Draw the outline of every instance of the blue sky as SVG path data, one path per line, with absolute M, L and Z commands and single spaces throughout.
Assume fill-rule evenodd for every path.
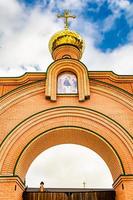
M 2 58 L 0 61 L 0 76 L 18 76 L 23 74 L 28 71 L 46 71 L 47 67 L 52 61 L 48 48 L 48 43 L 51 36 L 56 32 L 64 28 L 63 21 L 56 18 L 56 14 L 61 12 L 65 9 L 71 10 L 71 13 L 77 16 L 76 20 L 70 20 L 70 28 L 80 33 L 84 37 L 86 44 L 85 52 L 83 56 L 82 60 L 90 71 L 112 71 L 118 74 L 126 74 L 133 75 L 133 0 L 66 0 L 0 0 L 0 57 Z
M 102 3 L 98 3 L 98 1 L 82 1 L 87 3 L 85 3 L 85 8 L 83 7 L 77 15 L 76 9 L 70 9 L 72 10 L 74 14 L 76 14 L 79 19 L 81 15 L 85 21 L 92 21 L 90 22 L 96 24 L 99 28 L 99 33 L 102 35 L 103 39 L 99 42 L 101 43 L 96 44 L 96 47 L 101 49 L 102 51 L 106 51 L 110 50 L 110 51 L 118 47 L 127 43 L 128 43 L 129 39 L 128 37 L 129 33 L 133 31 L 133 24 L 129 24 L 126 16 L 126 12 L 122 7 L 121 9 L 116 6 L 118 5 L 114 5 L 114 8 L 110 7 L 109 1 L 105 0 L 106 1 L 101 0 Z M 42 6 L 42 9 L 45 13 L 45 9 L 49 6 L 50 2 L 51 1 L 45 0 L 47 1 L 39 0 L 22 0 L 19 2 L 24 2 L 25 5 L 32 8 L 39 4 Z M 115 8 L 119 9 L 120 12 L 116 18 L 113 25 L 110 30 L 104 31 L 102 27 L 103 25 L 104 27 L 104 22 L 109 16 L 113 16 L 114 12 L 113 14 Z M 63 10 L 58 7 L 58 2 L 55 7 L 54 10 L 55 14 L 62 11 Z M 124 1 L 122 2 L 127 2 L 131 3 L 131 1 Z M 82 26 L 81 29 L 82 31 Z

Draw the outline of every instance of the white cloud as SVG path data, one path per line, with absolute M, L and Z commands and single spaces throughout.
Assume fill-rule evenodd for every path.
M 132 43 L 133 43 L 133 30 L 131 31 L 130 31 L 127 37 L 129 42 Z
M 68 0 L 70 1 L 66 0 L 62 0 L 64 1 L 58 1 L 58 7 L 64 9 L 68 9 L 72 8 L 73 11 L 73 9 L 76 10 L 80 10 L 85 6 L 86 2 L 87 1 L 82 0 L 84 1 L 80 0 Z
M 25 15 L 25 14 L 22 9 L 22 7 L 18 4 L 16 0 L 10 0 L 12 1 L 5 0 L 1 0 L 0 3 L 0 32 L 1 32 L 7 36 L 9 36 L 12 32 L 20 27 L 20 25 L 22 25 L 22 21 L 20 20 L 22 20 Z M 21 24 L 20 23 L 21 21 Z
M 133 27 L 133 3 L 129 3 L 131 2 L 128 0 L 108 0 L 109 6 L 109 7 L 111 10 L 113 14 L 114 16 L 114 14 L 118 15 L 119 18 L 123 13 L 122 11 L 124 11 L 124 14 L 128 24 L 132 27 Z
M 112 71 L 117 74 L 133 75 L 133 44 L 129 44 L 122 46 L 121 46 L 110 52 L 102 52 L 98 49 L 95 48 L 91 41 L 87 41 L 87 45 L 86 50 L 84 54 L 84 58 L 83 60 L 89 70 L 94 71 L 94 70 L 101 71 Z
M 4 68 L 5 70 L 5 76 L 8 70 L 9 75 L 13 75 L 12 72 L 17 75 L 25 71 L 20 67 L 24 65 L 26 69 L 27 67 L 27 71 L 34 70 L 34 65 L 40 65 L 41 70 L 45 70 L 52 60 L 49 52 L 48 51 L 48 42 L 50 38 L 51 33 L 55 32 L 59 29 L 58 24 L 54 23 L 55 18 L 53 14 L 51 12 L 47 11 L 43 14 L 41 11 L 38 7 L 33 10 L 28 12 L 26 17 L 24 16 L 26 15 L 20 12 L 20 16 L 18 16 L 18 12 L 16 15 L 15 9 L 15 5 L 14 8 L 14 13 L 12 14 L 13 22 L 11 21 L 9 16 L 4 16 L 6 23 L 4 29 L 3 27 L 3 32 L 1 32 L 0 57 L 1 57 L 0 62 L 0 67 L 1 67 L 4 74 Z M 18 9 L 18 5 L 17 4 L 16 9 Z M 15 72 L 16 68 L 17 69 L 16 74 Z M 13 5 L 11 7 L 15 4 L 12 1 Z M 19 8 L 21 8 L 19 4 Z M 23 20 L 20 19 L 23 18 Z
M 39 5 L 36 6 L 32 9 L 26 8 L 23 4 L 19 4 L 16 0 L 11 0 L 7 3 L 8 0 L 1 0 L 0 3 L 0 65 L 0 76 L 17 76 L 22 74 L 27 71 L 46 71 L 47 67 L 52 61 L 52 59 L 48 49 L 48 42 L 51 36 L 56 32 L 61 29 L 63 23 L 61 20 L 57 20 L 54 13 L 52 11 L 53 7 L 57 5 L 57 1 L 51 0 L 48 7 L 44 12 Z M 86 49 L 83 60 L 81 61 L 85 62 L 89 70 L 100 70 L 98 71 L 107 70 L 112 70 L 116 73 L 123 74 L 133 74 L 133 65 L 132 50 L 133 46 L 131 36 L 132 38 L 132 34 L 129 35 L 129 43 L 116 49 L 111 52 L 103 52 L 95 47 L 95 46 L 103 40 L 103 36 L 101 34 L 101 29 L 99 32 L 99 25 L 95 23 L 90 22 L 81 17 L 73 21 L 71 25 L 74 30 L 78 30 L 83 33 L 86 41 Z M 115 15 L 106 18 L 103 27 L 104 31 L 110 30 L 110 27 L 114 26 L 115 20 Z M 62 5 L 70 6 L 77 9 L 76 5 L 80 5 L 81 5 L 80 10 L 88 1 L 77 0 L 77 4 L 73 1 L 62 1 Z M 121 2 L 121 7 L 125 7 L 125 9 L 131 8 L 131 4 L 125 3 L 125 4 Z M 101 1 L 97 0 L 95 1 L 98 3 Z M 116 1 L 120 3 L 120 1 Z
M 121 16 L 120 15 L 119 13 L 115 13 L 111 15 L 110 15 L 103 21 L 102 30 L 104 32 L 108 32 L 109 31 L 113 28 L 114 28 L 116 20 L 117 19 Z
M 67 144 L 65 145 L 60 145 L 50 148 L 41 154 L 34 160 L 29 169 L 27 173 L 26 179 L 26 183 L 30 188 L 30 186 L 39 187 L 39 183 L 44 180 L 45 186 L 46 187 L 70 187 L 78 187 L 83 188 L 83 181 L 87 182 L 86 183 L 86 187 L 101 187 L 99 188 L 106 187 L 112 187 L 113 180 L 110 172 L 107 166 L 103 160 L 94 152 L 91 150 L 85 147 L 78 145 Z M 33 180 L 37 180 L 35 181 L 33 183 Z
M 126 16 L 128 23 L 130 26 L 131 27 L 133 27 L 133 3 L 129 6 L 128 7 L 126 10 Z
M 105 18 L 105 20 L 103 22 L 103 32 L 105 32 L 111 30 L 116 25 L 116 21 L 119 17 L 120 19 L 122 15 L 125 15 L 125 19 L 126 19 L 128 24 L 130 25 L 128 26 L 133 26 L 133 3 L 131 3 L 127 0 L 107 0 L 109 9 L 111 10 L 112 14 L 111 14 Z
M 116 10 L 125 9 L 123 10 L 127 9 L 130 5 L 130 2 L 127 0 L 107 0 L 110 6 L 110 7 L 114 13 Z
M 130 4 L 131 3 L 127 0 L 108 0 L 108 1 L 111 5 L 116 7 L 120 9 L 124 9 L 128 8 L 128 7 Z

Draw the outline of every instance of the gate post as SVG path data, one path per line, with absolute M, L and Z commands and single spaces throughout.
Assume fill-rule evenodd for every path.
M 116 200 L 133 200 L 133 176 L 131 175 L 126 175 L 118 177 L 118 179 L 114 182 L 113 186 L 116 192 Z
M 0 200 L 22 200 L 22 197 L 24 189 L 24 185 L 21 180 L 17 177 L 9 176 L 1 176 L 0 179 Z

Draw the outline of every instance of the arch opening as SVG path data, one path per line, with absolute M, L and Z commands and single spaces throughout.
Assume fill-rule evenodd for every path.
M 119 175 L 120 175 L 124 172 L 122 172 L 121 160 L 119 160 L 119 157 L 115 151 L 109 143 L 105 140 L 95 133 L 88 130 L 89 131 L 76 127 L 59 127 L 61 128 L 56 128 L 42 133 L 32 140 L 26 146 L 21 153 L 16 163 L 14 170 L 14 175 L 18 175 L 20 177 L 24 180 L 25 175 L 34 159 L 42 152 L 46 150 L 51 147 L 62 144 L 77 144 L 91 149 L 97 153 L 106 163 L 109 168 L 112 175 L 114 181 Z
M 104 161 L 100 156 L 90 149 L 86 147 L 80 145 L 74 144 L 61 144 L 49 148 L 37 156 L 32 163 L 29 168 L 26 175 L 26 184 L 29 187 L 39 187 L 39 182 L 44 181 L 46 189 L 47 188 L 102 188 L 111 188 L 113 181 L 111 173 L 108 167 Z

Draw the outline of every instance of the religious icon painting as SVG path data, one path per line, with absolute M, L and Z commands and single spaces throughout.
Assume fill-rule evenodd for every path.
M 61 73 L 58 77 L 57 88 L 57 93 L 60 94 L 77 94 L 78 92 L 77 79 L 76 75 L 70 72 L 63 72 L 65 73 Z

